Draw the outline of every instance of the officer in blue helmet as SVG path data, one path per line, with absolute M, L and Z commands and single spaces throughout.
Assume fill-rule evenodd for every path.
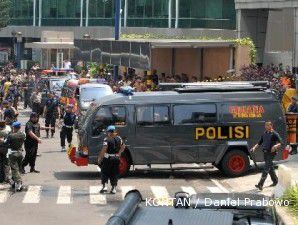
M 106 130 L 107 135 L 103 143 L 103 147 L 99 154 L 98 161 L 98 165 L 102 166 L 101 167 L 101 176 L 102 188 L 100 192 L 100 193 L 104 193 L 108 191 L 106 186 L 109 180 L 110 180 L 111 185 L 112 187 L 110 193 L 112 194 L 116 194 L 116 188 L 118 181 L 119 167 L 120 161 L 120 157 L 122 153 L 125 149 L 125 145 L 120 136 L 116 133 L 116 129 L 114 125 L 110 125 Z
M 21 131 L 21 123 L 17 121 L 12 123 L 13 131 L 8 136 L 5 142 L 7 145 L 11 150 L 10 154 L 9 155 L 9 161 L 11 169 L 12 175 L 12 188 L 15 188 L 15 191 L 21 191 L 23 188 L 22 179 L 20 173 L 20 169 L 22 166 L 23 154 L 22 156 L 23 146 L 26 137 L 24 133 L 24 132 Z

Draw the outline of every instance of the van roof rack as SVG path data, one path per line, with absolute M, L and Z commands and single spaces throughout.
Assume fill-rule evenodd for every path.
M 212 91 L 216 91 L 218 88 L 221 92 L 222 90 L 223 89 L 228 89 L 228 91 L 231 91 L 231 89 L 236 89 L 243 88 L 241 89 L 247 88 L 252 89 L 250 88 L 255 87 L 254 90 L 256 90 L 256 88 L 263 89 L 267 89 L 270 87 L 270 83 L 266 81 L 232 81 L 228 82 L 206 82 L 186 83 L 160 83 L 159 85 L 159 89 L 163 91 L 164 90 L 169 90 L 186 89 L 194 89 L 198 90 L 198 89 L 202 91 L 211 89 Z
M 269 88 L 269 82 L 265 81 L 254 81 L 250 82 L 210 82 L 194 83 L 184 84 L 179 87 L 173 89 L 176 91 L 180 93 L 204 92 L 217 92 L 215 91 L 222 92 L 230 92 L 235 91 L 233 92 L 242 91 L 260 91 L 265 90 Z

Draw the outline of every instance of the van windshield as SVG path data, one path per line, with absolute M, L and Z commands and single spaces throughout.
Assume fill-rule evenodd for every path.
M 109 89 L 101 87 L 94 87 L 90 88 L 91 87 L 87 88 L 82 88 L 80 93 L 81 101 L 87 102 L 91 101 L 90 102 L 98 100 L 104 96 L 111 94 L 113 93 L 109 90 Z

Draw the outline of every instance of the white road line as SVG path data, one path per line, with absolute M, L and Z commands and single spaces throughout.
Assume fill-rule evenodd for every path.
M 89 187 L 90 199 L 90 204 L 98 204 L 103 205 L 107 204 L 106 196 L 99 193 L 101 189 L 101 186 L 91 186 Z
M 29 186 L 27 191 L 23 200 L 23 203 L 32 204 L 36 203 L 35 204 L 40 202 L 40 197 L 42 189 L 42 187 L 40 186 Z
M 167 202 L 168 202 L 170 196 L 168 191 L 167 190 L 164 186 L 151 186 L 151 190 L 154 196 L 157 200 L 158 204 L 162 205 Z
M 124 199 L 126 194 L 130 191 L 135 189 L 135 187 L 133 186 L 121 186 L 122 198 L 123 199 Z
M 181 187 L 182 191 L 183 191 L 190 194 L 191 195 L 195 195 L 196 193 L 195 189 L 193 187 L 187 186 L 183 186 Z
M 9 192 L 7 191 L 0 191 L 0 203 L 5 203 L 7 200 L 9 196 Z
M 220 188 L 216 187 L 207 187 L 208 190 L 212 193 L 223 193 L 223 192 Z
M 221 190 L 222 190 L 223 193 L 229 193 L 229 192 L 224 186 L 220 184 L 217 180 L 211 179 L 212 182 Z
M 60 186 L 58 194 L 57 203 L 58 204 L 70 204 L 72 203 L 71 190 L 71 186 Z

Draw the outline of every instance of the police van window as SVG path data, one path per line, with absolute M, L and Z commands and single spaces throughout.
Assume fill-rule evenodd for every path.
M 198 105 L 178 105 L 174 106 L 174 124 L 177 125 L 187 124 L 208 123 L 212 123 L 217 121 L 217 117 L 216 108 L 215 104 L 202 104 Z
M 107 126 L 112 125 L 122 126 L 126 125 L 126 112 L 125 107 L 119 106 L 113 106 L 111 107 L 103 107 L 99 109 L 94 118 L 92 126 L 92 134 L 93 136 L 97 136 L 101 134 L 102 132 Z
M 141 126 L 144 126 L 153 125 L 153 106 L 140 106 L 142 107 L 137 107 L 137 124 Z
M 170 123 L 169 114 L 169 107 L 167 106 L 139 106 L 141 107 L 137 107 L 137 124 L 140 126 L 161 125 L 165 125 Z

